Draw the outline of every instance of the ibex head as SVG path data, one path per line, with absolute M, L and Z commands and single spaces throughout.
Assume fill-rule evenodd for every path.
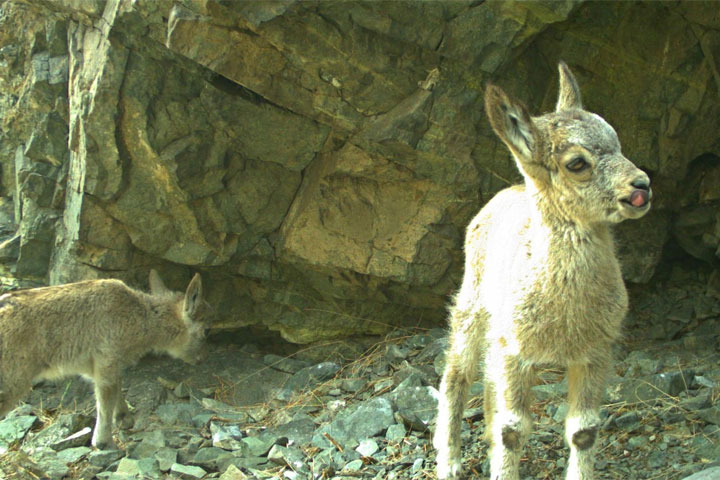
M 485 96 L 486 111 L 493 129 L 510 150 L 529 188 L 534 189 L 555 208 L 556 213 L 571 221 L 583 224 L 606 222 L 614 223 L 643 216 L 649 210 L 652 195 L 648 176 L 632 164 L 621 152 L 621 147 L 615 130 L 599 115 L 584 110 L 577 81 L 565 63 L 559 63 L 560 87 L 555 111 L 533 118 L 522 103 L 510 97 L 499 87 L 488 85 Z

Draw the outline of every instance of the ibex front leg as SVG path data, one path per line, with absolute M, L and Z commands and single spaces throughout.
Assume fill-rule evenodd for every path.
M 570 456 L 565 480 L 592 480 L 595 457 L 595 445 L 600 425 L 598 409 L 602 398 L 608 366 L 608 362 L 605 359 L 584 364 L 570 365 L 568 369 L 569 391 L 569 408 L 566 420 L 566 439 L 570 449 Z
M 486 354 L 485 367 L 485 405 L 486 437 L 490 445 L 489 457 L 490 457 L 491 480 L 517 480 L 519 476 L 519 464 L 523 447 L 527 440 L 531 426 L 531 417 L 530 406 L 532 399 L 531 390 L 534 379 L 534 370 L 531 365 L 524 363 L 516 353 L 507 348 L 507 340 L 502 337 L 491 342 Z
M 441 383 L 434 445 L 437 450 L 437 475 L 440 480 L 460 478 L 462 472 L 461 451 L 461 422 L 470 386 L 474 380 L 484 331 L 480 315 L 460 310 L 457 306 L 452 310 L 451 329 L 445 369 Z

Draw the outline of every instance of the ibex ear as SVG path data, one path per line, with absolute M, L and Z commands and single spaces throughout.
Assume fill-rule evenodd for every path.
M 168 292 L 169 290 L 165 285 L 163 281 L 158 273 L 155 269 L 151 269 L 149 276 L 149 284 L 150 290 L 152 294 L 160 294 Z
M 200 275 L 196 273 L 190 283 L 186 291 L 183 306 L 183 310 L 185 318 L 192 319 L 197 311 L 202 302 L 202 283 Z
M 491 126 L 498 136 L 508 147 L 519 161 L 524 163 L 531 161 L 537 142 L 536 128 L 527 110 L 523 104 L 511 98 L 501 89 L 493 85 L 488 85 L 485 94 L 485 107 Z
M 559 74 L 559 93 L 556 108 L 557 112 L 570 109 L 582 109 L 583 107 L 581 97 L 580 89 L 574 76 L 565 62 L 561 61 L 558 66 Z

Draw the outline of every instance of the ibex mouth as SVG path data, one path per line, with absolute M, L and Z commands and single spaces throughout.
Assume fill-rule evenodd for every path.
M 640 209 L 644 208 L 649 205 L 650 199 L 650 193 L 646 190 L 640 189 L 636 189 L 631 193 L 629 197 L 622 199 L 621 201 L 635 208 Z

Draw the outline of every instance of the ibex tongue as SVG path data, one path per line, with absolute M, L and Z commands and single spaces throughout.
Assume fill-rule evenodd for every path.
M 643 190 L 634 190 L 630 197 L 630 203 L 636 207 L 640 207 L 644 206 L 647 202 L 649 197 L 647 192 Z

